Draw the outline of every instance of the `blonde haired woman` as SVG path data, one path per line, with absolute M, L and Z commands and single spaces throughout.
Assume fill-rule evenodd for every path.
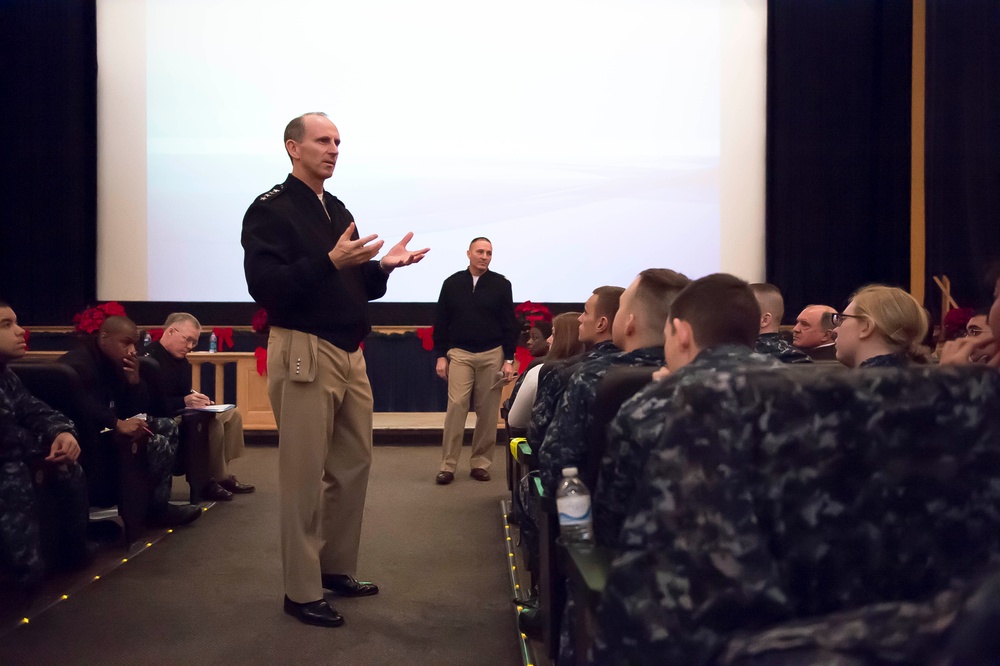
M 912 362 L 926 362 L 928 357 L 926 349 L 920 346 L 927 332 L 928 324 L 926 312 L 912 296 L 902 289 L 881 285 L 870 285 L 859 290 L 851 298 L 851 302 L 841 314 L 831 313 L 832 322 L 836 330 L 836 354 L 839 361 L 849 367 L 899 367 L 908 365 Z

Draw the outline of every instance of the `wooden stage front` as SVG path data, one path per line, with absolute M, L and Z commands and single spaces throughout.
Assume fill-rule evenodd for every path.
M 373 440 L 375 445 L 440 445 L 445 414 L 444 412 L 375 412 L 373 420 Z M 277 445 L 277 432 L 273 429 L 245 431 L 247 444 Z M 471 413 L 466 422 L 465 444 L 470 443 L 476 417 Z M 497 428 L 498 440 L 504 436 L 503 425 L 498 423 Z

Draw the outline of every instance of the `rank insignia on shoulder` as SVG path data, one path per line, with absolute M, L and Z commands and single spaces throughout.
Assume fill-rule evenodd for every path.
M 271 190 L 267 192 L 259 197 L 259 201 L 266 201 L 281 193 L 283 190 L 283 185 L 277 185 Z

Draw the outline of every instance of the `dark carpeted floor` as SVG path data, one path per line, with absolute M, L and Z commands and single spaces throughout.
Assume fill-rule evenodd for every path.
M 144 663 L 227 664 L 520 664 L 500 510 L 504 490 L 502 449 L 498 447 L 492 482 L 476 482 L 461 468 L 451 486 L 434 485 L 441 450 L 436 447 L 376 447 L 367 503 L 359 576 L 379 583 L 380 595 L 362 599 L 327 598 L 347 618 L 344 627 L 329 629 L 306 626 L 282 613 L 277 513 L 276 447 L 252 447 L 231 468 L 242 480 L 257 485 L 258 492 L 216 505 L 192 526 L 175 531 L 154 546 L 31 621 L 0 637 L 0 664 L 135 664 Z M 184 482 L 175 480 L 175 499 L 187 496 Z

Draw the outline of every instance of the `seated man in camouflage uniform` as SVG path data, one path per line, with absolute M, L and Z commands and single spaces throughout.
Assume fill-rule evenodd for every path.
M 8 363 L 25 355 L 24 329 L 18 326 L 16 316 L 8 304 L 0 302 L 0 566 L 18 587 L 29 588 L 41 581 L 47 567 L 40 548 L 42 530 L 55 529 L 55 555 L 59 560 L 46 563 L 51 567 L 70 568 L 85 564 L 89 558 L 85 537 L 88 518 L 88 502 L 84 474 L 76 461 L 80 453 L 72 421 L 32 396 L 9 367 Z M 39 525 L 39 503 L 32 477 L 40 470 L 44 472 L 45 488 L 51 495 L 57 525 Z
M 767 283 L 755 283 L 749 284 L 760 308 L 759 332 L 754 349 L 757 353 L 770 355 L 785 363 L 811 363 L 812 359 L 802 351 L 794 347 L 780 336 L 780 327 L 784 312 L 784 304 L 782 295 L 777 286 Z
M 982 579 L 995 573 L 1000 556 L 1000 459 L 995 452 L 1000 430 L 1000 373 L 988 368 L 876 369 L 866 372 L 781 368 L 715 372 L 711 380 L 678 386 L 665 412 L 663 435 L 652 451 L 625 519 L 598 613 L 598 633 L 592 657 L 597 664 L 685 664 L 940 663 L 952 631 L 977 600 Z
M 754 297 L 746 283 L 732 275 L 714 274 L 695 280 L 678 295 L 673 304 L 665 328 L 667 343 L 665 354 L 670 373 L 666 378 L 648 385 L 623 405 L 608 427 L 608 445 L 600 467 L 597 487 L 593 494 L 595 540 L 601 545 L 617 546 L 622 522 L 651 449 L 660 439 L 666 422 L 665 412 L 678 385 L 707 381 L 712 373 L 743 367 L 780 367 L 780 363 L 769 357 L 751 351 L 758 329 L 758 311 Z
M 620 304 L 620 298 L 625 289 L 615 286 L 603 286 L 595 289 L 585 303 L 583 312 L 579 318 L 579 339 L 587 350 L 583 353 L 544 366 L 539 374 L 535 401 L 533 405 L 527 438 L 530 444 L 537 449 L 542 443 L 570 377 L 581 363 L 621 351 L 612 340 L 613 323 Z
M 648 365 L 651 372 L 663 365 L 663 328 L 670 305 L 676 296 L 689 282 L 687 277 L 668 269 L 648 269 L 641 272 L 621 296 L 619 310 L 614 319 L 613 340 L 623 351 L 582 363 L 573 375 L 568 384 L 539 450 L 539 470 L 545 492 L 554 495 L 563 468 L 574 467 L 583 470 L 586 462 L 587 433 L 592 424 L 591 410 L 599 381 L 611 367 Z
M 87 410 L 93 423 L 104 429 L 105 436 L 136 443 L 144 443 L 147 469 L 153 485 L 150 496 L 148 521 L 151 525 L 167 527 L 188 524 L 200 517 L 201 511 L 197 506 L 170 504 L 172 473 L 178 445 L 178 428 L 171 418 L 146 419 L 141 416 L 149 411 L 151 404 L 148 388 L 140 376 L 135 344 L 138 340 L 138 331 L 134 323 L 126 317 L 112 316 L 104 321 L 95 338 L 85 340 L 81 346 L 63 355 L 59 361 L 75 368 L 86 391 Z M 100 488 L 101 494 L 118 495 L 119 488 Z M 95 459 L 85 451 L 83 463 L 86 468 Z M 103 477 L 111 477 L 105 470 L 88 470 L 88 475 L 101 471 Z

